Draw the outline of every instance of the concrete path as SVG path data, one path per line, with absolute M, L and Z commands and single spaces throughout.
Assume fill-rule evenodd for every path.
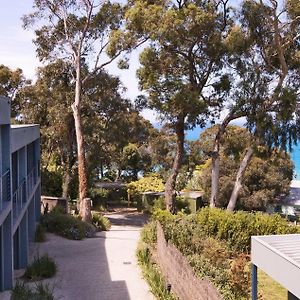
M 120 213 L 110 214 L 109 217 L 113 225 L 110 231 L 98 233 L 96 237 L 79 241 L 68 240 L 51 234 L 48 235 L 48 240 L 44 243 L 39 244 L 35 251 L 42 253 L 48 253 L 56 262 L 58 266 L 58 273 L 56 277 L 50 281 L 54 286 L 55 299 L 74 300 L 152 300 L 156 299 L 151 293 L 147 284 L 142 278 L 141 273 L 136 261 L 135 253 L 141 227 L 146 219 L 140 214 L 132 212 L 130 213 Z

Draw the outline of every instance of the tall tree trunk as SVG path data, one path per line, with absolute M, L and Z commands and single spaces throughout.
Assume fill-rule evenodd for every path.
M 75 100 L 72 106 L 73 114 L 75 123 L 75 127 L 77 146 L 78 166 L 79 188 L 79 196 L 80 206 L 79 204 L 80 209 L 79 213 L 83 221 L 91 222 L 91 208 L 90 199 L 87 199 L 88 186 L 87 173 L 85 151 L 85 147 L 84 138 L 82 130 L 81 106 L 81 94 L 82 90 L 81 75 L 81 66 L 80 57 L 77 57 L 75 64 L 76 64 L 76 77 L 75 96 Z
M 217 206 L 217 201 L 219 185 L 219 179 L 220 159 L 220 153 L 219 155 L 220 141 L 218 134 L 217 136 L 214 143 L 214 147 L 212 155 L 212 165 L 211 184 L 211 192 L 210 207 L 212 207 L 212 208 Z
M 71 176 L 71 169 L 70 171 L 69 167 L 66 167 L 64 171 L 63 177 L 62 180 L 62 198 L 68 199 L 70 194 L 70 190 Z
M 182 162 L 183 155 L 184 149 L 184 117 L 182 116 L 178 118 L 175 128 L 177 138 L 176 145 L 176 152 L 171 172 L 171 174 L 168 179 L 165 185 L 165 198 L 166 206 L 167 210 L 173 213 L 175 212 L 175 196 L 174 194 L 176 181 Z
M 72 169 L 75 162 L 75 160 L 73 152 L 75 135 L 74 124 L 74 119 L 72 115 L 70 114 L 66 119 L 66 121 L 68 125 L 68 139 L 67 148 L 66 145 L 62 145 L 63 153 L 61 157 L 62 164 L 63 168 L 62 189 L 62 197 L 66 199 L 70 199 L 70 186 L 72 178 Z
M 232 112 L 227 115 L 227 116 L 220 125 L 214 141 L 212 157 L 212 165 L 211 186 L 211 192 L 210 207 L 216 207 L 218 199 L 219 183 L 220 160 L 220 146 L 221 140 L 229 123 L 234 119 L 235 119 L 241 116 L 240 114 L 235 114 Z
M 247 151 L 240 165 L 236 178 L 234 188 L 231 195 L 229 203 L 228 202 L 227 210 L 232 211 L 234 211 L 238 197 L 240 190 L 242 186 L 241 182 L 245 171 L 250 162 L 254 151 L 252 146 L 250 146 L 247 150 Z

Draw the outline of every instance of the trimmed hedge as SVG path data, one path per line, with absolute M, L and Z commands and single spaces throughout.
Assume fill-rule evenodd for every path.
M 221 240 L 225 240 L 230 248 L 235 251 L 250 253 L 251 243 L 251 236 L 258 235 L 287 234 L 298 233 L 300 232 L 299 227 L 293 225 L 279 215 L 269 215 L 258 212 L 254 213 L 239 211 L 233 213 L 225 210 L 217 209 L 211 209 L 206 207 L 206 208 L 201 209 L 197 215 L 197 222 L 201 227 L 201 231 L 206 235 L 215 237 Z

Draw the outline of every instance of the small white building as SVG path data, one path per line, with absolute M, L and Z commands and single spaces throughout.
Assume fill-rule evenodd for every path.
M 262 270 L 288 290 L 288 300 L 300 300 L 300 234 L 289 234 L 287 235 L 252 236 L 251 241 L 251 251 L 252 273 L 252 300 L 257 300 L 257 268 Z

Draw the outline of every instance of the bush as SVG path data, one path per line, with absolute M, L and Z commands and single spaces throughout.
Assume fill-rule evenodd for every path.
M 251 213 L 239 211 L 234 213 L 219 209 L 202 208 L 197 214 L 186 215 L 184 214 L 173 215 L 164 210 L 158 209 L 153 213 L 153 219 L 161 221 L 166 239 L 174 244 L 186 257 L 197 275 L 201 278 L 208 277 L 221 293 L 224 299 L 229 300 L 233 300 L 237 299 L 242 300 L 249 298 L 250 288 L 250 261 L 249 257 L 251 236 L 256 235 L 284 234 L 289 233 L 296 233 L 300 231 L 297 226 L 292 225 L 278 215 L 270 215 L 259 213 Z M 141 233 L 142 240 L 150 247 L 156 239 L 155 221 L 145 226 Z
M 54 211 L 51 211 L 49 214 L 45 215 L 41 218 L 41 224 L 45 227 L 47 231 L 57 234 L 66 238 L 76 240 L 80 240 L 86 237 L 92 237 L 95 233 L 95 229 L 93 225 L 84 222 L 73 216 Z
M 98 229 L 96 230 L 103 231 L 107 231 L 111 228 L 111 224 L 109 220 L 109 219 L 98 213 L 93 213 L 92 217 L 92 221 L 93 225 Z
M 161 209 L 157 209 L 152 212 L 152 219 L 158 221 L 163 224 L 164 224 L 174 219 L 175 217 L 172 213 L 166 210 Z
M 35 242 L 42 243 L 40 242 L 45 242 L 46 240 L 45 228 L 40 224 L 38 224 L 36 229 L 35 236 Z
M 30 280 L 40 280 L 53 277 L 56 273 L 57 269 L 55 263 L 47 254 L 40 257 L 39 256 L 35 257 L 33 262 L 29 265 L 27 267 L 25 271 L 24 278 Z
M 141 240 L 147 244 L 149 245 L 153 245 L 155 244 L 157 239 L 156 230 L 156 222 L 154 221 L 151 222 L 146 224 L 142 229 L 140 235 Z
M 102 207 L 106 207 L 107 203 L 108 200 L 109 202 L 109 197 L 110 191 L 106 189 L 100 188 L 92 188 L 90 192 L 93 205 L 94 208 Z
M 36 284 L 35 289 L 33 289 L 27 286 L 24 282 L 18 281 L 17 281 L 14 288 L 13 288 L 11 292 L 11 296 L 10 300 L 54 300 L 53 289 L 49 284 L 41 283 Z
M 164 190 L 164 185 L 163 181 L 159 176 L 155 174 L 151 174 L 151 175 L 143 177 L 140 179 L 136 181 L 130 182 L 127 187 L 127 192 L 130 196 L 133 201 L 141 202 L 141 196 L 143 192 L 163 192 Z
M 249 253 L 251 245 L 251 236 L 256 235 L 285 234 L 299 232 L 298 226 L 292 226 L 284 219 L 278 215 L 269 215 L 261 213 L 251 213 L 239 211 L 234 213 L 219 209 L 202 208 L 197 215 L 199 225 L 201 226 L 202 230 L 206 235 L 215 237 L 226 241 L 232 250 L 236 251 Z

